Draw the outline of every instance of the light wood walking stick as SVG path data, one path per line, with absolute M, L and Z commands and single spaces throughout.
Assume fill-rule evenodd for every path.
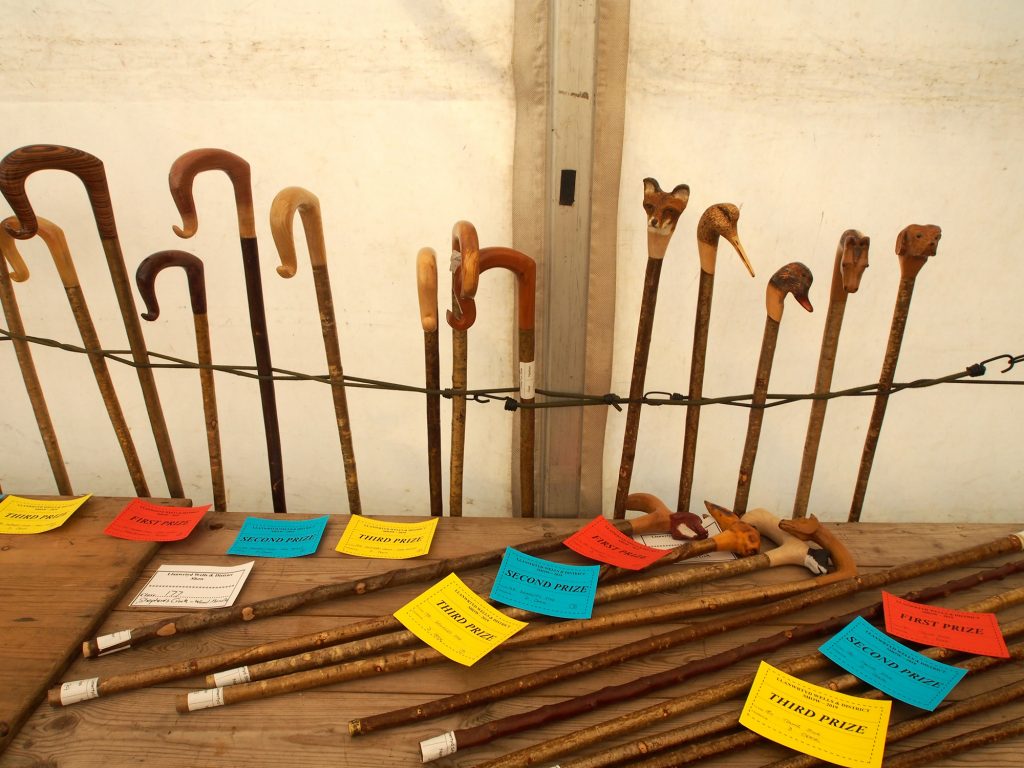
M 326 251 L 319 200 L 314 194 L 300 187 L 287 187 L 275 197 L 270 210 L 270 227 L 282 264 L 277 268 L 278 274 L 287 279 L 295 275 L 297 267 L 293 230 L 295 212 L 301 216 L 312 266 L 314 283 L 342 455 L 350 514 L 362 514 L 353 442 L 333 299 L 326 257 Z
M 733 512 L 742 517 L 746 510 L 753 470 L 757 452 L 771 372 L 786 295 L 791 293 L 795 300 L 808 312 L 814 311 L 807 294 L 814 279 L 808 267 L 798 262 L 793 262 L 778 269 L 770 280 L 766 292 L 766 302 L 767 314 L 752 398 L 744 447 L 742 452 Z
M 246 292 L 259 384 L 267 450 L 273 509 L 277 512 L 287 512 L 280 435 L 271 357 L 268 337 L 253 208 L 250 166 L 243 158 L 221 149 L 197 149 L 184 154 L 174 161 L 169 172 L 170 192 L 182 220 L 182 227 L 172 226 L 178 237 L 190 238 L 198 231 L 198 223 L 193 194 L 194 179 L 200 172 L 222 170 L 231 180 L 235 198 Z
M 624 435 L 613 512 L 614 518 L 621 519 L 625 513 L 625 501 L 629 493 L 635 457 L 645 380 L 653 328 L 658 289 L 664 257 L 678 221 L 688 202 L 690 190 L 687 184 L 676 185 L 670 193 L 663 192 L 655 178 L 645 178 L 644 183 L 644 208 L 647 219 L 647 259 L 632 371 Z
M 335 599 L 360 595 L 392 587 L 433 581 L 454 572 L 464 571 L 500 563 L 507 549 L 504 545 L 499 548 L 411 567 L 395 569 L 363 578 L 322 584 L 299 592 L 269 598 L 251 603 L 178 615 L 92 639 L 83 643 L 83 655 L 87 657 L 135 646 L 156 638 L 184 634 L 210 628 L 251 621 L 288 612 L 302 606 L 312 605 Z M 636 519 L 612 522 L 615 527 L 628 535 L 669 531 L 668 511 L 650 513 Z M 562 549 L 564 537 L 549 535 L 522 543 L 508 543 L 523 553 L 539 556 Z
M 29 343 L 22 338 L 26 335 L 22 318 L 13 287 L 12 282 L 22 282 L 28 279 L 29 273 L 13 238 L 4 230 L 0 228 L 0 299 L 22 376 L 59 495 L 73 495 L 73 491 L 57 438 L 34 363 Z
M 737 228 L 740 211 L 734 204 L 720 203 L 705 210 L 698 224 L 697 237 L 700 271 L 690 371 L 680 482 L 677 511 L 688 512 L 690 507 L 701 407 L 699 402 L 703 395 L 703 384 L 718 247 L 721 238 L 725 238 L 735 249 L 742 262 L 753 278 L 754 272 L 739 238 Z
M 866 436 L 848 520 L 852 522 L 859 521 L 862 511 L 868 482 L 889 396 L 894 378 L 917 275 L 929 257 L 935 256 L 942 229 L 934 225 L 908 225 L 898 236 L 896 245 L 901 275 L 887 346 L 881 370 L 877 393 Z
M 178 250 L 165 250 L 150 255 L 141 262 L 136 272 L 136 283 L 148 311 L 141 316 L 148 321 L 155 321 L 159 316 L 160 310 L 155 291 L 155 281 L 158 274 L 168 267 L 181 267 L 186 275 L 192 311 L 207 439 L 207 444 L 214 506 L 217 511 L 226 511 L 227 507 L 215 386 L 212 365 L 212 352 L 208 318 L 203 262 L 192 254 Z
M 13 151 L 0 162 L 0 189 L 18 219 L 18 225 L 5 224 L 6 231 L 17 239 L 29 239 L 37 233 L 37 220 L 25 190 L 27 176 L 37 171 L 50 169 L 70 172 L 81 180 L 88 195 L 116 295 L 168 489 L 171 497 L 184 498 L 184 493 L 152 371 L 117 233 L 111 199 L 102 162 L 91 154 L 68 147 L 56 145 L 30 145 Z
M 37 233 L 49 249 L 66 294 L 100 393 L 126 463 L 136 493 L 142 498 L 150 495 L 142 466 L 102 352 L 102 347 L 89 311 L 69 250 L 63 231 L 53 223 L 40 217 L 37 223 Z M 15 222 L 9 219 L 4 222 L 4 227 L 13 226 Z
M 848 296 L 858 290 L 863 273 L 868 266 L 868 254 L 870 239 L 857 230 L 849 229 L 841 235 L 835 258 L 831 286 L 814 390 L 815 395 L 826 395 L 830 390 L 840 334 Z M 811 486 L 828 402 L 824 397 L 812 401 L 792 517 L 799 518 L 806 516 Z
M 477 289 L 479 273 L 479 245 L 475 228 L 468 221 L 459 221 L 453 226 L 451 266 L 452 279 L 451 308 L 446 314 L 446 319 L 452 330 L 452 387 L 455 392 L 452 396 L 451 456 L 449 470 L 449 516 L 462 517 L 466 416 L 466 391 L 468 376 L 468 329 L 475 319 L 475 307 L 473 300 Z
M 429 496 L 431 516 L 442 516 L 443 512 L 440 419 L 440 371 L 438 313 L 438 281 L 435 251 L 430 248 L 421 248 L 417 255 L 416 272 L 421 325 L 424 335 L 424 347 L 428 465 Z

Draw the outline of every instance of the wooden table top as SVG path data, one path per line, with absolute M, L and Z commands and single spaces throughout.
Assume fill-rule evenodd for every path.
M 419 741 L 450 730 L 478 724 L 686 663 L 798 624 L 815 622 L 878 601 L 880 592 L 873 590 L 703 640 L 446 717 L 352 738 L 348 734 L 349 721 L 534 671 L 681 626 L 680 621 L 626 629 L 530 648 L 498 649 L 470 668 L 450 662 L 187 714 L 177 714 L 174 703 L 181 694 L 207 687 L 199 676 L 57 708 L 39 700 L 46 688 L 59 682 L 126 673 L 217 652 L 331 628 L 364 618 L 390 614 L 429 586 L 409 585 L 311 606 L 283 616 L 159 639 L 121 653 L 85 660 L 77 651 L 84 638 L 141 625 L 179 612 L 128 607 L 131 599 L 161 564 L 229 565 L 251 559 L 225 555 L 246 515 L 210 512 L 186 541 L 156 547 L 104 537 L 102 530 L 128 499 L 92 499 L 59 530 L 35 536 L 0 536 L 0 578 L 6 598 L 0 602 L 1 716 L 10 724 L 0 768 L 83 767 L 140 764 L 156 766 L 346 766 L 371 768 L 420 765 Z M 548 535 L 561 538 L 581 525 L 579 521 L 556 519 L 441 518 L 429 556 L 415 561 L 365 560 L 334 552 L 348 517 L 333 516 L 316 555 L 297 559 L 258 559 L 239 599 L 247 602 L 421 563 L 513 545 Z M 861 523 L 831 525 L 865 573 L 959 549 L 1021 530 L 1024 524 L 912 525 Z M 756 658 L 720 672 L 443 758 L 434 765 L 468 767 L 649 705 L 676 699 L 756 669 Z M 1024 703 L 1019 702 L 889 746 L 888 755 L 1024 714 Z M 1021 766 L 1022 739 L 1014 739 L 930 764 L 944 768 Z M 791 581 L 802 576 L 794 566 L 784 567 L 690 587 L 687 596 L 715 596 L 737 588 Z M 1022 662 L 1011 662 L 958 684 L 949 699 L 958 699 L 1024 678 Z M 756 747 L 703 760 L 707 766 L 759 766 L 792 753 L 764 740 Z M 896 594 L 986 569 L 1015 558 L 1007 556 L 890 586 Z M 940 600 L 940 604 L 958 607 L 1024 584 L 1024 577 L 1012 577 Z M 741 698 L 630 735 L 650 735 L 741 707 Z M 775 664 L 814 651 L 821 638 L 773 652 L 764 659 Z M 495 568 L 459 573 L 474 590 L 488 592 Z M 893 722 L 922 713 L 908 705 L 893 703 Z M 660 604 L 674 595 L 664 593 L 628 601 L 629 606 Z M 1000 613 L 1000 622 L 1024 618 L 1023 606 Z M 842 671 L 834 667 L 807 680 L 817 683 Z M 556 559 L 582 564 L 580 557 L 565 551 Z M 595 615 L 624 607 L 621 603 L 595 609 Z M 29 716 L 19 729 L 19 707 Z

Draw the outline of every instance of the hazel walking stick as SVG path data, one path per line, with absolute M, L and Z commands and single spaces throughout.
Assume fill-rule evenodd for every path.
M 350 514 L 362 514 L 355 457 L 335 313 L 328 269 L 319 199 L 312 193 L 300 187 L 289 187 L 278 193 L 271 206 L 270 223 L 272 233 L 282 264 L 277 270 L 282 277 L 289 278 L 296 274 L 297 266 L 293 230 L 295 212 L 301 216 L 312 266 L 314 283 L 342 455 Z
M 16 356 L 37 425 L 59 494 L 64 495 L 74 494 L 34 363 L 29 343 L 22 338 L 26 335 L 22 318 L 13 287 L 12 282 L 22 282 L 28 279 L 29 273 L 13 238 L 4 230 L 0 228 L 0 300 L 11 336 Z
M 452 230 L 452 255 L 451 260 L 452 282 L 451 309 L 446 314 L 447 321 L 452 330 L 453 347 L 452 356 L 452 387 L 455 392 L 452 397 L 452 421 L 449 493 L 450 497 L 449 514 L 454 517 L 462 516 L 466 415 L 466 397 L 468 358 L 468 341 L 467 332 L 475 318 L 475 308 L 472 301 L 477 289 L 479 270 L 479 248 L 476 230 L 468 221 L 457 221 Z
M 193 254 L 178 250 L 165 250 L 150 255 L 141 262 L 136 272 L 136 283 L 148 311 L 141 316 L 148 321 L 155 321 L 159 316 L 160 311 L 155 291 L 155 281 L 158 274 L 166 268 L 175 266 L 183 269 L 187 277 L 193 320 L 203 404 L 214 506 L 217 511 L 226 511 L 227 507 L 215 386 L 212 365 L 212 353 L 208 319 L 203 263 Z
M 739 471 L 733 512 L 741 517 L 746 512 L 750 486 L 760 435 L 772 366 L 786 295 L 791 293 L 800 306 L 809 312 L 814 311 L 807 294 L 813 280 L 810 270 L 798 261 L 782 266 L 770 279 L 766 293 L 767 314 L 755 380 L 747 431 Z
M 30 145 L 13 151 L 0 162 L 0 189 L 18 219 L 18 225 L 4 224 L 6 231 L 16 239 L 29 239 L 37 233 L 37 219 L 25 190 L 27 176 L 37 171 L 50 169 L 69 171 L 82 181 L 88 196 L 102 244 L 139 381 L 168 489 L 172 497 L 183 498 L 184 494 L 148 356 L 117 233 L 110 195 L 102 162 L 94 156 L 80 150 L 58 145 Z
M 431 516 L 443 516 L 440 420 L 440 372 L 436 253 L 430 248 L 423 248 L 418 252 L 416 265 L 417 287 L 421 324 L 424 335 L 424 346 L 428 464 L 430 510 Z
M 141 463 L 106 364 L 106 360 L 73 263 L 63 231 L 53 223 L 40 217 L 37 222 L 37 233 L 49 249 L 66 294 L 99 390 L 127 466 L 136 493 L 141 497 L 149 497 L 149 490 Z M 4 222 L 4 229 L 14 226 L 15 222 L 9 219 Z
M 754 278 L 754 272 L 738 236 L 737 225 L 740 213 L 737 206 L 727 203 L 710 206 L 702 215 L 697 228 L 698 251 L 700 262 L 700 273 L 691 362 L 683 449 L 677 510 L 681 512 L 689 511 L 691 499 L 700 414 L 699 402 L 703 395 L 703 382 L 719 240 L 723 237 L 733 246 L 750 275 Z
M 250 166 L 243 158 L 221 149 L 197 149 L 184 154 L 174 161 L 169 172 L 170 192 L 182 220 L 182 227 L 174 226 L 173 230 L 180 238 L 190 238 L 198 231 L 198 222 L 193 195 L 194 178 L 200 173 L 213 170 L 223 171 L 231 180 L 235 198 L 248 306 L 259 383 L 267 449 L 273 508 L 275 512 L 287 512 L 279 425 L 258 253 L 252 197 Z
M 663 192 L 655 178 L 645 178 L 644 183 L 644 207 L 647 218 L 647 247 L 648 253 L 638 326 L 622 450 L 613 513 L 614 518 L 619 519 L 625 515 L 625 501 L 629 491 L 635 456 L 646 372 L 650 348 L 660 275 L 665 254 L 678 221 L 688 202 L 690 190 L 687 184 L 676 185 L 670 193 Z
M 886 350 L 881 371 L 878 389 L 866 436 L 848 520 L 852 522 L 859 521 L 863 507 L 867 485 L 896 369 L 917 275 L 929 257 L 935 255 L 942 230 L 936 225 L 909 225 L 898 236 L 896 249 L 899 259 L 901 276 Z
M 870 239 L 857 230 L 849 229 L 841 235 L 835 258 L 828 307 L 823 334 L 814 391 L 815 395 L 826 395 L 830 390 L 840 334 L 848 296 L 858 290 L 863 272 L 868 266 L 868 254 Z M 792 517 L 797 518 L 806 516 L 808 502 L 824 420 L 828 402 L 825 398 L 812 401 Z

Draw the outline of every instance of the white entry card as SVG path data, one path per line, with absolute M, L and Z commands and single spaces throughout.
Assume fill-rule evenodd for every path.
M 250 572 L 254 561 L 234 566 L 162 565 L 131 603 L 131 607 L 159 607 L 212 608 L 229 606 L 233 604 Z

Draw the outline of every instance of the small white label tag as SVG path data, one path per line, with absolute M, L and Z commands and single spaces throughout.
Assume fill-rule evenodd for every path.
M 222 688 L 214 688 L 205 690 L 193 692 L 188 694 L 187 699 L 188 711 L 196 711 L 202 709 L 216 707 L 224 705 L 224 696 Z
M 69 682 L 62 684 L 60 690 L 60 698 L 61 704 L 65 706 L 82 701 L 93 699 L 99 697 L 98 687 L 99 677 Z
M 237 668 L 214 674 L 213 677 L 214 685 L 220 688 L 240 684 L 249 683 L 251 679 L 248 667 L 243 667 Z
M 533 400 L 535 397 L 535 364 L 532 360 L 531 362 L 522 362 L 519 364 L 520 372 L 520 397 L 524 400 Z
M 422 741 L 420 745 L 423 764 L 457 752 L 457 746 L 454 732 L 449 731 L 441 735 Z
M 458 251 L 453 250 L 451 255 L 450 270 L 453 274 L 458 270 L 461 265 L 462 261 L 462 254 Z
M 106 635 L 96 638 L 96 644 L 98 649 L 101 654 L 105 652 L 115 652 L 106 650 L 114 645 L 127 644 L 114 650 L 122 650 L 128 647 L 131 639 L 131 630 L 129 629 Z

